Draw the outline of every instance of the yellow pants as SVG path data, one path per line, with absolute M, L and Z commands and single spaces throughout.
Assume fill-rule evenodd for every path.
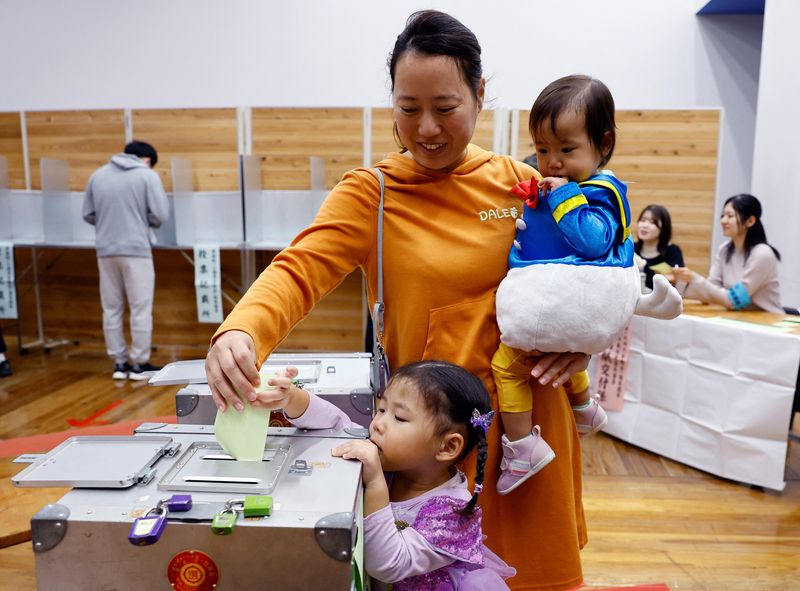
M 538 360 L 538 356 L 532 356 L 530 353 L 509 347 L 501 343 L 492 360 L 491 364 L 497 389 L 500 412 L 518 413 L 531 411 L 533 406 L 532 401 L 532 393 L 529 383 L 532 377 L 530 372 Z M 572 376 L 569 381 L 564 387 L 568 392 L 579 392 L 589 388 L 590 380 L 587 371 L 582 371 Z

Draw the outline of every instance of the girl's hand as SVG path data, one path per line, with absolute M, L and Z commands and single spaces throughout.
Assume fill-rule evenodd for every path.
M 354 459 L 359 460 L 362 464 L 362 479 L 365 486 L 372 485 L 376 483 L 385 482 L 377 446 L 371 440 L 351 440 L 332 449 L 331 455 L 345 459 Z
M 548 353 L 542 354 L 537 363 L 532 369 L 531 374 L 538 379 L 539 383 L 543 385 L 551 383 L 554 388 L 562 386 L 575 374 L 588 368 L 589 360 L 590 356 L 583 353 Z
M 205 362 L 206 377 L 215 403 L 220 412 L 224 412 L 228 405 L 232 405 L 236 410 L 241 411 L 244 407 L 243 398 L 251 402 L 256 399 L 255 388 L 261 383 L 256 359 L 255 344 L 251 336 L 242 331 L 233 330 L 224 333 L 218 338 L 208 353 Z M 236 393 L 241 393 L 243 399 Z
M 561 177 L 543 177 L 538 183 L 538 187 L 542 192 L 542 196 L 547 196 L 551 192 L 556 189 L 567 184 L 569 182 L 568 179 Z
M 674 280 L 683 282 L 688 283 L 693 279 L 694 272 L 686 267 L 675 267 L 672 271 L 672 275 L 674 276 Z
M 257 398 L 251 405 L 273 410 L 282 409 L 288 418 L 296 418 L 302 415 L 308 407 L 309 393 L 296 386 L 294 380 L 298 374 L 298 369 L 292 366 L 265 381 L 267 386 L 257 391 Z

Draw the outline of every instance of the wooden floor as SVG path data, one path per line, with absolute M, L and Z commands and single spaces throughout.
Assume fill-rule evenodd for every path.
M 781 493 L 769 492 L 716 478 L 634 447 L 602 434 L 583 439 L 584 497 L 590 540 L 582 555 L 587 588 L 655 583 L 665 583 L 673 590 L 771 590 L 800 589 L 800 444 L 791 443 L 787 460 L 787 488 Z M 0 440 L 69 429 L 69 419 L 82 421 L 104 409 L 108 409 L 98 420 L 118 422 L 174 413 L 174 387 L 154 388 L 142 382 L 114 382 L 110 377 L 111 365 L 99 343 L 57 348 L 47 355 L 40 350 L 23 357 L 10 353 L 14 376 L 0 380 Z M 30 543 L 6 537 L 0 543 L 0 589 L 35 589 L 34 561 Z M 10 484 L 7 477 L 24 467 L 4 459 L 3 468 L 0 519 L 25 519 L 39 507 L 2 499 Z M 153 363 L 202 357 L 204 350 L 174 349 L 156 351 Z M 61 491 L 51 491 L 57 500 Z

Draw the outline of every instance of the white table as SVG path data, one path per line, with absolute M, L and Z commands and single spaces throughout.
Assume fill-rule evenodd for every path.
M 675 320 L 667 321 L 636 317 L 633 321 L 624 405 L 621 411 L 610 413 L 605 432 L 632 444 L 685 464 L 725 478 L 778 490 L 783 490 L 788 429 L 800 360 L 800 335 L 780 332 L 774 328 L 730 320 L 730 313 L 723 320 L 683 314 Z

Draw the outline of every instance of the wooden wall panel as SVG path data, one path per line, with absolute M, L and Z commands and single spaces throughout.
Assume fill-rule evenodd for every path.
M 394 140 L 392 131 L 393 125 L 393 113 L 391 108 L 373 108 L 372 113 L 372 141 L 371 145 L 372 155 L 372 162 L 376 163 L 385 158 L 389 153 L 398 151 L 398 147 Z M 479 116 L 472 142 L 477 145 L 487 150 L 493 150 L 493 110 L 483 110 Z
M 252 153 L 262 156 L 262 187 L 266 189 L 290 189 L 303 190 L 311 187 L 309 158 L 313 156 L 325 158 L 325 188 L 331 188 L 340 180 L 344 173 L 363 164 L 363 108 L 252 108 Z
M 125 145 L 124 114 L 123 110 L 94 110 L 90 111 L 70 111 L 26 112 L 26 120 L 32 189 L 41 189 L 40 162 L 41 158 L 53 158 L 68 161 L 70 169 L 69 183 L 70 190 L 81 191 L 85 189 L 89 176 L 99 167 L 107 162 L 111 156 L 122 151 Z
M 687 266 L 705 275 L 709 268 L 714 217 L 714 205 L 717 169 L 717 157 L 720 114 L 719 110 L 661 110 L 657 111 L 617 111 L 618 134 L 616 148 L 609 167 L 629 185 L 629 196 L 635 229 L 635 222 L 645 205 L 657 203 L 669 208 L 673 225 L 673 241 L 681 247 Z M 528 113 L 522 110 L 518 129 L 519 149 L 516 156 L 521 159 L 535 151 L 527 129 Z
M 4 156 L 8 162 L 8 175 L 9 187 L 13 189 L 25 189 L 24 155 L 22 141 L 22 131 L 20 117 L 20 113 L 14 112 L 4 112 L 0 114 L 0 156 Z
M 68 249 L 42 248 L 37 251 L 40 255 L 39 263 L 40 289 L 45 333 L 46 337 L 103 343 L 102 318 L 95 251 L 88 249 Z M 153 319 L 153 344 L 205 349 L 218 325 L 197 322 L 193 267 L 178 250 L 156 249 L 154 253 L 156 280 Z M 314 350 L 357 351 L 363 348 L 364 309 L 361 298 L 363 293 L 360 271 L 352 274 L 335 290 L 320 302 L 317 307 L 281 344 L 281 350 Z M 21 277 L 31 261 L 31 249 L 16 247 L 15 252 L 21 327 L 27 341 L 36 335 L 35 304 L 31 272 Z M 238 251 L 222 250 L 221 265 L 225 281 L 222 289 L 237 302 L 240 297 L 236 288 L 240 281 L 240 260 Z M 228 314 L 234 306 L 223 299 L 224 315 Z M 128 316 L 126 312 L 125 327 L 128 335 Z M 10 335 L 14 329 L 9 324 L 6 330 Z M 270 256 L 262 263 L 269 264 Z M 154 362 L 159 360 L 156 352 Z
M 188 158 L 193 164 L 194 191 L 234 191 L 239 189 L 238 172 L 238 134 L 236 109 L 231 108 L 214 109 L 152 109 L 132 111 L 133 138 L 153 144 L 159 155 L 159 162 L 155 168 L 161 177 L 167 191 L 172 191 L 171 158 Z

